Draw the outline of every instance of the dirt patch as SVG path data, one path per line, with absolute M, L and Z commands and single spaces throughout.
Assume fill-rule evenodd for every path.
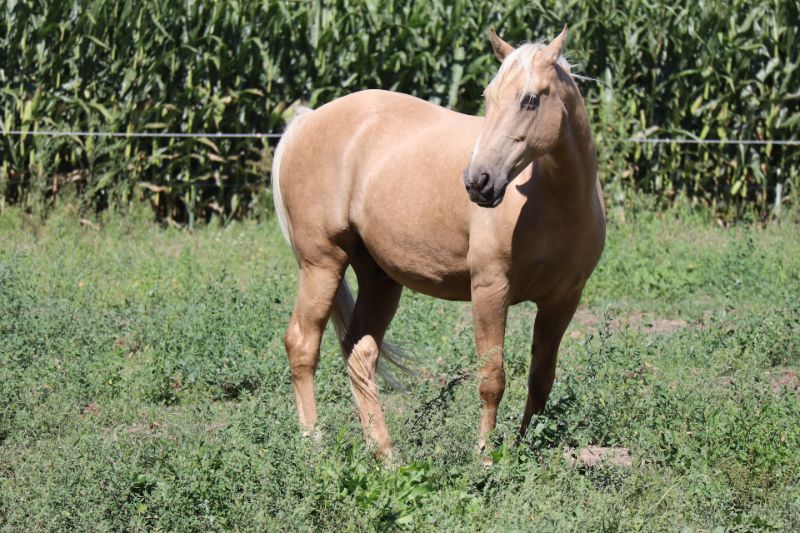
M 618 331 L 628 328 L 648 334 L 658 334 L 671 333 L 688 327 L 688 321 L 681 319 L 670 319 L 659 317 L 639 311 L 635 311 L 626 316 L 617 317 L 610 320 L 608 326 L 611 331 Z M 595 334 L 601 329 L 601 319 L 590 310 L 580 309 L 574 315 L 572 323 L 574 328 L 569 334 L 571 338 L 577 339 L 586 334 L 591 335 Z
M 572 466 L 588 468 L 592 468 L 603 465 L 607 465 L 624 468 L 630 468 L 633 462 L 628 449 L 621 447 L 611 447 L 589 446 L 581 449 L 569 448 L 565 448 L 563 456 L 568 463 Z
M 162 424 L 155 422 L 145 423 L 147 422 L 141 422 L 135 424 L 129 425 L 126 429 L 129 434 L 140 435 L 153 436 L 162 428 Z
M 574 315 L 572 321 L 573 330 L 569 332 L 570 338 L 576 339 L 580 338 L 586 334 L 589 335 L 595 334 L 599 329 L 600 325 L 600 318 L 588 309 L 578 309 Z
M 628 327 L 632 329 L 640 330 L 644 333 L 671 333 L 684 328 L 687 326 L 687 321 L 680 319 L 669 319 L 657 317 L 640 312 L 634 312 L 628 316 L 613 319 L 610 324 L 611 330 L 620 330 Z
M 774 393 L 780 394 L 782 389 L 786 388 L 800 395 L 800 380 L 797 375 L 796 371 L 789 369 L 784 369 L 777 375 L 772 378 L 770 382 L 771 388 Z
M 680 319 L 655 319 L 650 325 L 643 328 L 643 331 L 647 333 L 671 333 L 687 327 L 687 321 Z
M 588 327 L 598 327 L 600 323 L 600 318 L 591 311 L 587 309 L 578 309 L 573 317 L 573 322 L 579 326 Z

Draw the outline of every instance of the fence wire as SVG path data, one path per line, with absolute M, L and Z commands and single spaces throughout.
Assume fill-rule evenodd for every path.
M 70 137 L 104 137 L 127 138 L 280 138 L 282 134 L 278 133 L 231 133 L 225 132 L 207 133 L 203 132 L 197 133 L 175 132 L 114 132 L 100 131 L 96 132 L 86 131 L 59 131 L 37 130 L 26 131 L 24 130 L 0 130 L 0 135 L 13 136 L 25 136 Z
M 283 134 L 274 132 L 266 133 L 251 133 L 207 132 L 192 133 L 182 132 L 127 132 L 87 131 L 13 130 L 0 130 L 0 135 L 9 136 L 83 137 L 145 138 L 200 138 L 239 139 L 258 138 L 279 139 Z M 659 144 L 719 145 L 775 145 L 800 146 L 800 139 L 710 139 L 688 138 L 658 138 L 632 137 L 624 139 L 603 139 L 608 143 Z

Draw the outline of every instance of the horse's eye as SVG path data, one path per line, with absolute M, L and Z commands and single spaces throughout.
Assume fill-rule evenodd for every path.
M 520 108 L 531 111 L 539 108 L 540 98 L 538 94 L 530 93 L 526 93 L 522 98 L 520 102 Z

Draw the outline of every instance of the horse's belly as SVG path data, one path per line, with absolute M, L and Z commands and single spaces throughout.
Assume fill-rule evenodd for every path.
M 466 301 L 470 299 L 470 277 L 466 257 L 466 252 L 462 253 L 441 243 L 405 238 L 387 229 L 379 238 L 372 238 L 371 234 L 362 235 L 362 239 L 371 256 L 387 275 L 400 284 L 415 291 L 442 299 Z

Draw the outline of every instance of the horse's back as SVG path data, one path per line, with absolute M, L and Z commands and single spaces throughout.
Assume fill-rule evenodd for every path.
M 379 90 L 367 90 L 354 93 L 337 99 L 309 113 L 293 131 L 292 138 L 284 156 L 282 175 L 287 175 L 286 187 L 299 188 L 313 184 L 320 186 L 322 180 L 353 179 L 355 174 L 369 166 L 376 160 L 384 158 L 405 141 L 419 136 L 421 130 L 433 123 L 443 122 L 443 116 L 454 113 L 409 95 Z

